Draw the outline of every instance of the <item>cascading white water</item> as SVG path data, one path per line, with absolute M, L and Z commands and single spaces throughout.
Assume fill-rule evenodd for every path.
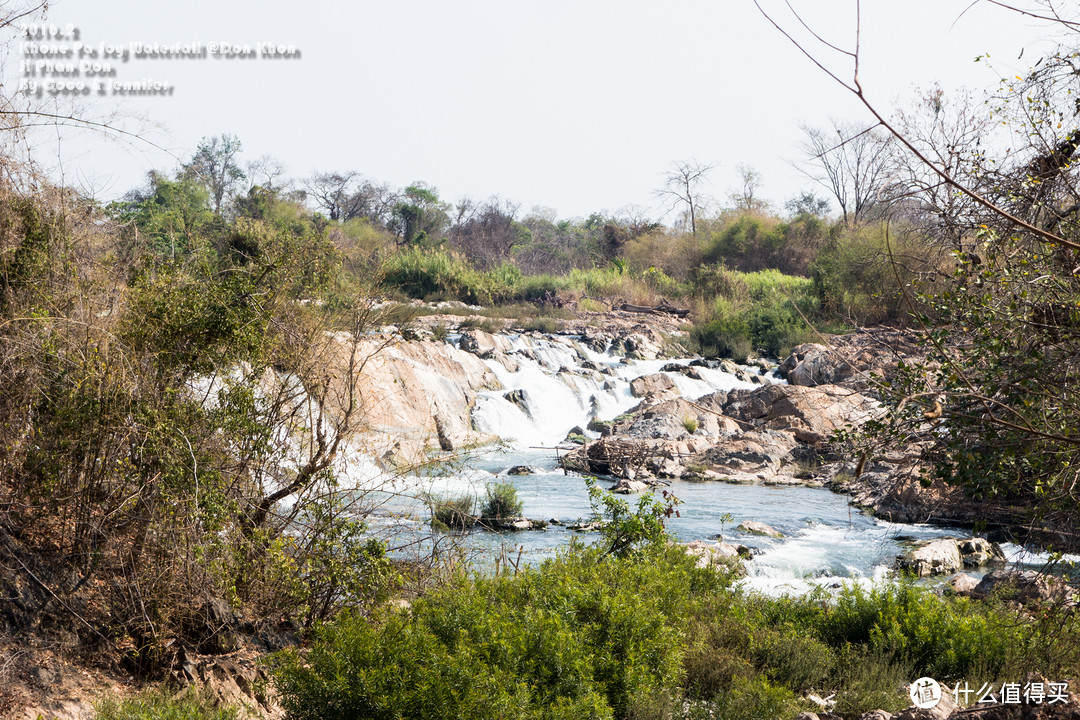
M 684 364 L 689 361 L 656 360 L 624 362 L 614 355 L 596 352 L 577 343 L 515 336 L 510 354 L 520 366 L 513 373 L 496 360 L 486 361 L 505 389 L 484 393 L 479 399 L 473 411 L 473 423 L 478 430 L 495 434 L 519 448 L 534 446 L 551 446 L 563 440 L 573 427 L 585 428 L 591 418 L 609 420 L 635 406 L 640 400 L 631 394 L 630 381 L 642 375 L 658 373 L 663 366 L 672 362 Z M 753 384 L 741 381 L 731 374 L 708 368 L 698 368 L 702 381 L 678 373 L 667 373 L 684 396 L 695 398 L 719 390 L 730 390 L 737 387 L 754 388 Z M 505 397 L 515 391 L 520 391 L 520 403 L 511 402 Z M 604 372 L 583 368 L 583 362 L 601 368 Z

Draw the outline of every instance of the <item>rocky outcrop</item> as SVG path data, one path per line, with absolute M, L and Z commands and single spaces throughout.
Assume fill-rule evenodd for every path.
M 508 353 L 512 348 L 511 342 L 504 336 L 491 334 L 478 329 L 470 329 L 462 332 L 459 344 L 461 350 L 474 354 L 485 359 L 494 357 L 496 353 Z
M 1004 560 L 1004 555 L 999 546 L 983 538 L 971 538 L 960 540 L 949 538 L 940 538 L 924 544 L 897 558 L 896 565 L 897 569 L 911 572 L 918 576 L 939 575 L 953 573 L 966 568 L 983 566 L 991 562 Z
M 922 352 L 917 343 L 917 335 L 907 330 L 880 329 L 829 337 L 829 346 L 818 343 L 806 343 L 795 347 L 776 369 L 776 374 L 793 385 L 812 386 L 837 384 L 865 391 L 871 390 L 877 381 L 891 378 L 895 373 L 898 361 L 920 356 Z
M 800 442 L 815 444 L 826 441 L 834 431 L 844 426 L 860 424 L 880 412 L 878 403 L 852 390 L 835 385 L 824 385 L 813 387 L 773 384 L 750 391 L 737 389 L 728 395 L 722 406 L 725 415 L 750 423 L 759 428 L 791 431 Z
M 471 409 L 480 391 L 500 388 L 500 382 L 482 360 L 447 343 L 434 341 L 395 341 L 392 337 L 376 335 L 360 338 L 356 356 L 365 359 L 356 376 L 356 394 L 362 408 L 357 444 L 367 453 L 390 465 L 410 465 L 424 461 L 431 450 L 457 451 L 467 447 L 494 442 L 497 438 L 479 433 L 472 428 Z M 352 348 L 351 339 L 343 334 L 336 339 L 336 376 L 346 375 Z M 345 381 L 337 379 L 331 393 L 337 403 L 329 412 L 339 413 L 349 397 Z
M 724 480 L 738 483 L 775 482 L 786 484 L 811 480 L 794 478 L 799 471 L 793 454 L 801 443 L 821 443 L 836 429 L 872 417 L 877 411 L 877 403 L 856 392 L 834 386 L 810 388 L 784 385 L 772 385 L 750 390 L 712 393 L 695 400 L 676 398 L 657 402 L 654 395 L 604 428 L 604 437 L 563 458 L 564 468 L 637 479 L 651 476 Z M 653 393 L 665 391 L 656 378 L 671 379 L 659 375 L 643 377 Z

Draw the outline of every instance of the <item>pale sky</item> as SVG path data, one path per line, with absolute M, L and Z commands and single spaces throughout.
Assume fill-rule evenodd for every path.
M 66 180 L 108 200 L 143 182 L 149 169 L 170 172 L 190 156 L 201 137 L 227 133 L 239 136 L 247 159 L 273 155 L 294 178 L 325 171 L 358 171 L 366 177 L 402 186 L 419 179 L 435 186 L 445 201 L 498 195 L 528 209 L 546 205 L 564 218 L 640 205 L 657 217 L 662 207 L 653 194 L 673 160 L 715 162 L 709 192 L 721 199 L 737 185 L 739 164 L 751 165 L 762 177 L 761 194 L 778 205 L 813 184 L 789 165 L 799 157 L 800 122 L 824 127 L 831 118 L 866 121 L 866 112 L 773 29 L 750 0 L 576 0 L 429 0 L 334 3 L 323 0 L 186 0 L 182 4 L 124 0 L 57 0 L 49 5 L 48 22 L 78 28 L 80 43 L 99 50 L 101 43 L 130 48 L 130 42 L 294 45 L 301 56 L 292 59 L 182 58 L 114 61 L 115 77 L 74 76 L 72 82 L 163 80 L 175 88 L 171 95 L 125 99 L 111 93 L 84 101 L 90 113 L 120 112 L 123 127 L 144 128 L 145 137 L 170 150 L 172 156 L 140 141 L 101 142 L 95 134 L 79 131 L 49 132 L 37 138 L 40 153 Z M 911 98 L 915 87 L 983 89 L 1026 68 L 1050 45 L 1048 28 L 976 0 L 863 0 L 861 80 L 869 96 L 883 109 Z M 830 43 L 854 47 L 854 0 L 792 0 L 792 4 Z M 11 42 L 4 68 L 5 94 L 24 80 L 64 79 L 20 74 L 20 42 Z M 761 1 L 792 32 L 800 28 L 781 0 Z M 819 46 L 814 49 L 847 81 L 852 71 L 837 54 Z M 988 53 L 994 66 L 973 61 Z M 75 44 L 61 37 L 47 43 Z

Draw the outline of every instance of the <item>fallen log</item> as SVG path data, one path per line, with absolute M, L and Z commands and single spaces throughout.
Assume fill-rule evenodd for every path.
M 685 309 L 677 308 L 666 303 L 662 303 L 653 307 L 635 305 L 628 303 L 624 303 L 618 307 L 618 310 L 629 312 L 658 315 L 663 314 L 668 314 L 683 318 L 690 314 L 690 309 Z

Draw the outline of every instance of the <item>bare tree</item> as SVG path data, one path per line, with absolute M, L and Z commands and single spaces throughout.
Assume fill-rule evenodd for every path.
M 450 242 L 456 248 L 464 252 L 481 268 L 490 268 L 510 259 L 513 247 L 521 242 L 527 231 L 515 218 L 520 206 L 493 195 L 489 200 L 481 204 L 464 197 L 458 204 L 455 221 L 450 231 Z
M 741 163 L 735 167 L 740 176 L 741 187 L 729 192 L 729 196 L 737 210 L 745 212 L 762 212 L 767 209 L 768 203 L 757 196 L 757 192 L 761 185 L 762 178 L 759 172 L 750 165 Z
M 662 187 L 654 193 L 663 200 L 671 202 L 668 212 L 683 205 L 690 221 L 691 232 L 696 235 L 696 221 L 705 199 L 700 188 L 706 183 L 709 172 L 715 168 L 715 163 L 702 163 L 692 159 L 687 161 L 675 161 L 670 171 L 665 175 Z
M 285 175 L 286 169 L 285 165 L 280 161 L 266 153 L 253 161 L 247 163 L 247 175 L 252 187 L 258 185 L 268 190 L 286 190 L 291 184 L 290 180 L 280 180 Z
M 351 217 L 351 203 L 356 193 L 359 174 L 353 171 L 343 173 L 333 172 L 315 174 L 305 180 L 304 187 L 313 201 L 321 208 L 325 210 L 332 221 L 341 221 Z
M 807 159 L 796 166 L 809 177 L 828 189 L 839 205 L 844 222 L 849 225 L 856 225 L 865 219 L 871 209 L 885 200 L 892 167 L 891 137 L 871 127 L 833 121 L 831 130 L 823 130 L 803 125 L 804 139 L 800 146 Z

